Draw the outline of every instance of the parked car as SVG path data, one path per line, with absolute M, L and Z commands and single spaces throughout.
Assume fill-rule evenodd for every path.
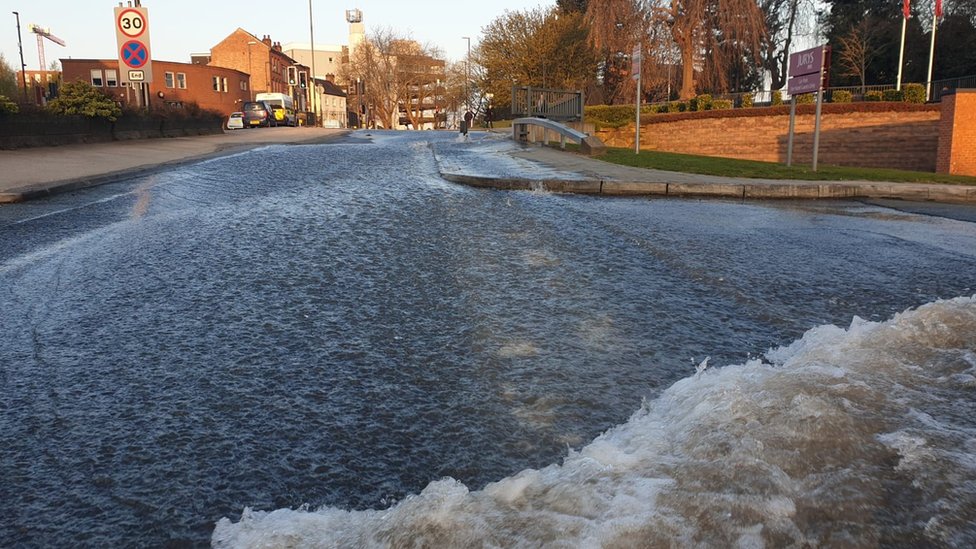
M 226 125 L 228 130 L 235 129 L 244 129 L 244 112 L 234 112 L 229 115 Z
M 249 128 L 262 126 L 267 127 L 277 125 L 273 112 L 269 106 L 263 102 L 245 102 L 242 108 L 244 127 Z

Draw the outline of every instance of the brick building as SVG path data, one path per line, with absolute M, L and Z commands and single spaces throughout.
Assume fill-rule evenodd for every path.
M 239 27 L 210 50 L 209 66 L 231 68 L 251 75 L 252 94 L 269 92 L 290 94 L 294 93 L 294 86 L 289 85 L 288 68 L 294 66 L 308 74 L 308 68 L 301 65 L 284 52 L 280 43 L 273 42 L 267 35 L 260 39 Z
M 26 70 L 27 82 L 27 97 L 29 101 L 42 106 L 51 98 L 56 94 L 61 81 L 61 71 L 37 70 Z M 18 87 L 18 92 L 22 93 L 24 82 L 24 71 L 17 71 L 16 76 L 16 80 Z M 11 99 L 20 99 L 19 95 Z
M 165 104 L 172 106 L 182 106 L 194 102 L 202 108 L 216 111 L 226 114 L 240 109 L 240 105 L 251 98 L 249 74 L 228 68 L 153 60 L 154 81 L 149 85 L 150 105 Z M 118 60 L 62 59 L 63 82 L 85 81 L 124 104 L 136 105 L 136 97 L 132 90 L 121 83 Z

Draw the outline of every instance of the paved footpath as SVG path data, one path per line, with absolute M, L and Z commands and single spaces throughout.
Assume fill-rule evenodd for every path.
M 626 167 L 555 149 L 515 144 L 502 133 L 473 132 L 471 141 L 439 144 L 435 148 L 441 175 L 447 180 L 468 185 L 506 189 L 533 189 L 614 196 L 638 196 L 645 195 L 737 198 L 742 199 L 788 198 L 834 198 L 889 199 L 976 204 L 976 186 L 855 181 L 817 182 L 720 177 Z M 109 182 L 178 164 L 236 152 L 267 144 L 293 144 L 327 142 L 348 134 L 349 130 L 310 128 L 265 128 L 253 130 L 238 130 L 210 136 L 150 139 L 93 144 L 0 151 L 0 203 L 18 202 Z M 477 159 L 491 157 L 504 168 L 502 172 L 479 173 Z
M 229 131 L 213 135 L 171 138 L 157 138 L 103 143 L 31 148 L 0 151 L 0 203 L 18 202 L 62 192 L 88 187 L 157 170 L 173 165 L 241 151 L 267 144 L 292 144 L 325 142 L 348 134 L 348 130 L 279 127 Z

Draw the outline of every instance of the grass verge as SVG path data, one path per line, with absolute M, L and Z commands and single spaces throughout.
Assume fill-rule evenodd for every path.
M 635 154 L 633 149 L 608 148 L 607 153 L 598 159 L 621 165 L 642 168 L 720 176 L 766 179 L 784 179 L 818 181 L 852 181 L 857 180 L 914 183 L 934 183 L 976 186 L 976 177 L 960 176 L 892 169 L 845 167 L 819 164 L 817 172 L 813 172 L 809 165 L 796 165 L 787 168 L 784 164 L 641 150 L 640 154 Z M 578 151 L 578 145 L 567 144 L 566 151 Z M 557 143 L 551 146 L 559 147 Z

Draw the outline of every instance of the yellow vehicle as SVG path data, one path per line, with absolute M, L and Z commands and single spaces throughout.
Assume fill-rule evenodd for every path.
M 262 101 L 268 104 L 272 109 L 277 125 L 282 125 L 295 126 L 297 123 L 297 116 L 294 107 L 294 101 L 289 95 L 281 93 L 257 93 L 255 99 L 257 101 Z

